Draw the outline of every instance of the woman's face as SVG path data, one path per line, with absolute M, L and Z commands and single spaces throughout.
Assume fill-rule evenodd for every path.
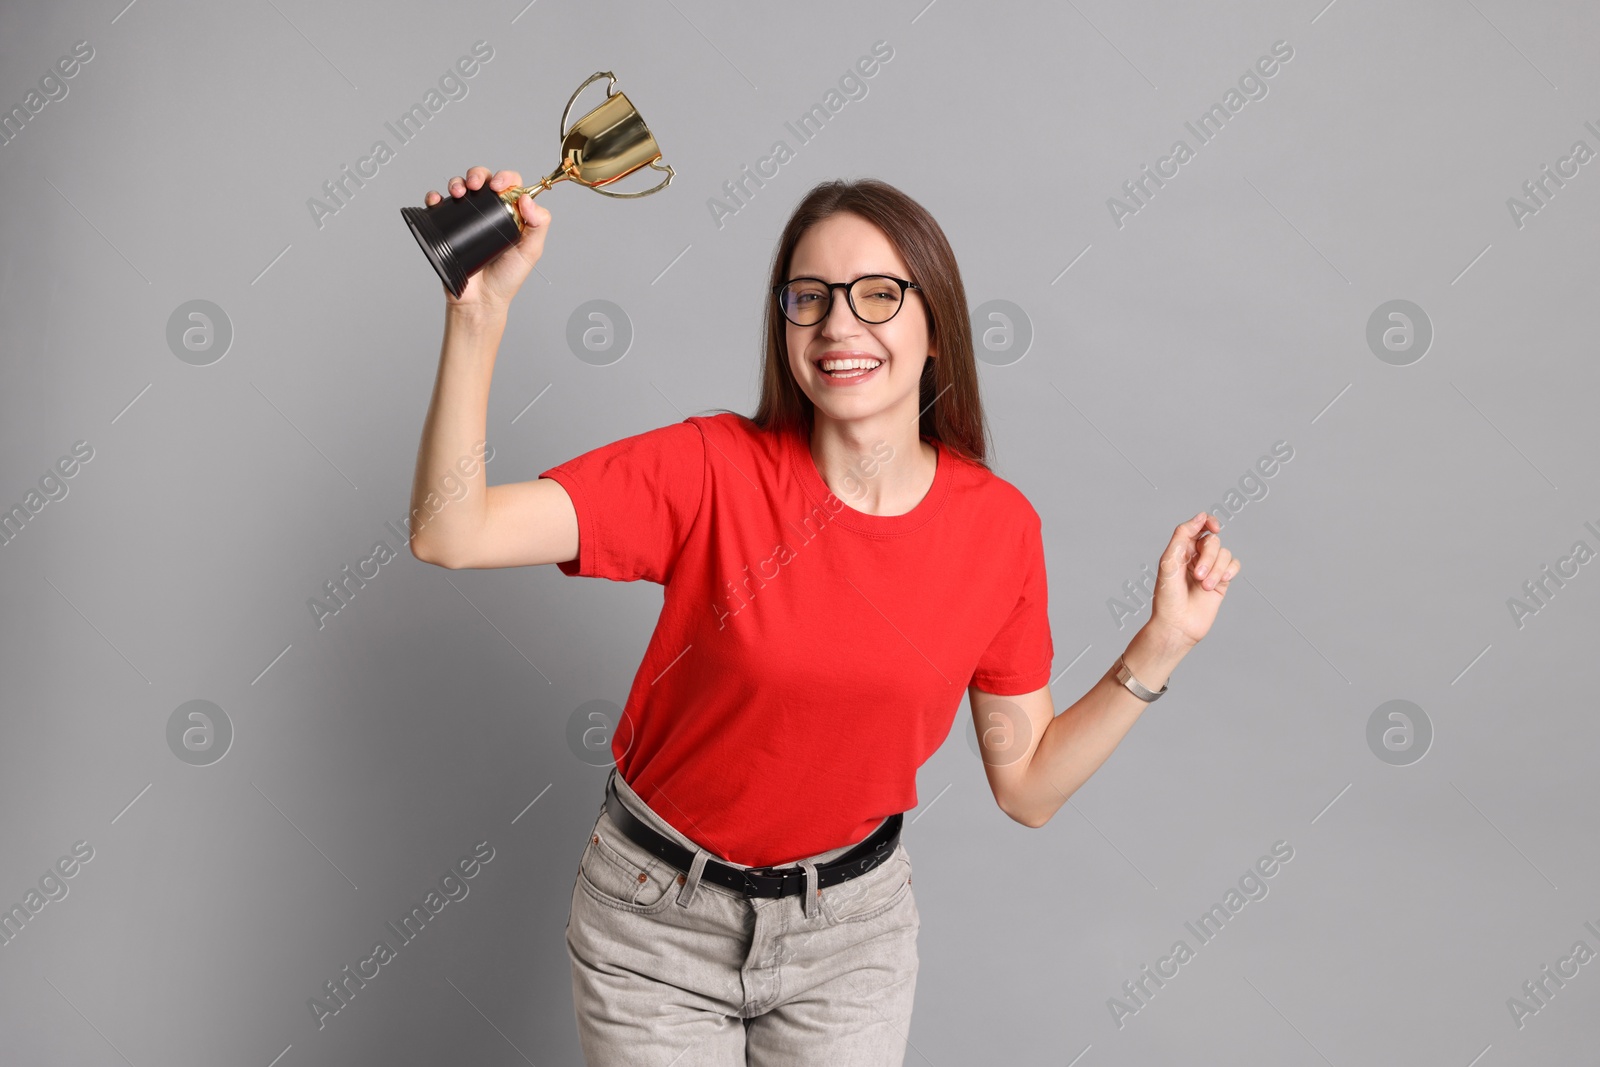
M 907 425 L 915 425 L 920 407 L 919 383 L 925 362 L 930 356 L 928 316 L 921 292 L 907 290 L 899 310 L 887 323 L 865 324 L 852 313 L 844 290 L 835 290 L 827 317 L 812 326 L 799 326 L 785 320 L 788 363 L 796 381 L 821 414 L 845 422 L 887 415 L 902 415 Z M 811 277 L 831 282 L 850 282 L 864 275 L 883 274 L 918 282 L 885 234 L 876 225 L 853 213 L 841 211 L 811 226 L 801 237 L 794 250 L 787 278 Z M 881 365 L 854 378 L 832 378 L 821 369 L 825 357 L 876 360 Z

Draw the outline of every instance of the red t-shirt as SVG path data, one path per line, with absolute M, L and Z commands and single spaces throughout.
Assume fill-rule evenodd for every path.
M 619 773 L 648 805 L 681 832 L 724 859 L 754 867 L 782 864 L 862 840 L 887 816 L 917 807 L 916 771 L 947 737 L 968 684 L 1005 696 L 1035 691 L 1047 683 L 1053 656 L 1040 518 L 1021 491 L 995 475 L 938 447 L 937 474 L 925 498 L 905 515 L 877 516 L 857 511 L 831 491 L 811 458 L 807 432 L 764 431 L 741 415 L 696 416 L 604 445 L 541 473 L 564 486 L 577 512 L 580 546 L 578 559 L 557 564 L 566 575 L 654 581 L 665 587 L 662 611 L 627 698 L 611 747 Z

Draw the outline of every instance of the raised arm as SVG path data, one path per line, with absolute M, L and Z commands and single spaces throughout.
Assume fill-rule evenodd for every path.
M 411 497 L 411 551 L 417 559 L 450 569 L 522 566 L 567 561 L 578 555 L 577 513 L 564 489 L 551 478 L 489 487 L 483 462 L 490 383 L 511 300 L 541 256 L 551 215 L 525 194 L 516 205 L 527 225 L 519 242 L 471 278 L 458 299 L 445 292 L 446 314 L 439 366 L 419 448 Z M 448 183 L 450 195 L 458 197 L 487 183 L 495 192 L 522 183 L 519 173 L 475 167 Z M 430 206 L 443 198 L 434 190 L 425 199 Z

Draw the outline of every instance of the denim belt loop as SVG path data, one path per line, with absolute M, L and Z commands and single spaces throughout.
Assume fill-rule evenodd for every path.
M 702 848 L 697 848 L 684 884 L 678 895 L 676 903 L 680 906 L 686 907 L 691 904 L 701 879 L 702 873 L 710 857 L 710 853 Z
M 803 913 L 808 919 L 813 916 L 821 890 L 818 884 L 818 878 L 815 864 L 807 860 L 801 860 L 799 865 L 804 873 L 802 880 L 802 907 Z

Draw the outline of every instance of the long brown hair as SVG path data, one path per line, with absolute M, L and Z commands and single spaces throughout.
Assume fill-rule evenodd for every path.
M 927 312 L 930 343 L 939 353 L 926 361 L 919 386 L 919 434 L 938 439 L 949 451 L 987 469 L 989 432 L 981 405 L 966 296 L 955 256 L 940 226 L 919 203 L 889 183 L 871 178 L 853 181 L 835 180 L 818 183 L 799 202 L 786 224 L 774 254 L 766 290 L 761 398 L 752 422 L 763 429 L 810 433 L 814 422 L 814 405 L 799 387 L 787 362 L 785 323 L 770 290 L 787 280 L 795 247 L 809 227 L 839 212 L 851 212 L 876 225 L 900 254 L 921 289 L 921 301 Z

